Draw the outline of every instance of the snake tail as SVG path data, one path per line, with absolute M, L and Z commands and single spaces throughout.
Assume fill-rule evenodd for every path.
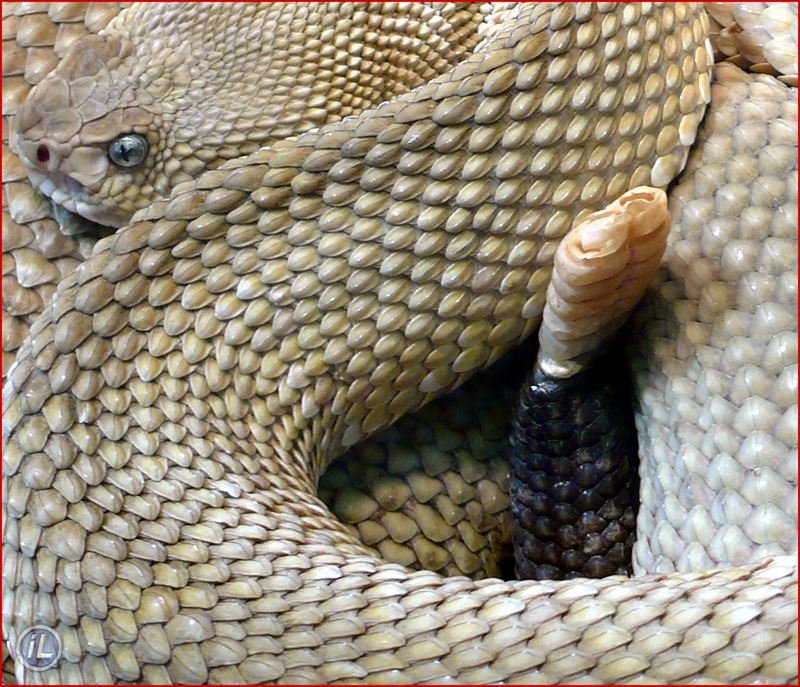
M 631 553 L 635 537 L 637 490 L 637 442 L 629 380 L 620 353 L 606 348 L 657 272 L 666 244 L 670 221 L 664 192 L 641 186 L 630 191 L 571 231 L 561 242 L 556 253 L 553 279 L 548 289 L 536 366 L 522 392 L 514 418 L 511 442 L 511 487 L 516 572 L 521 579 L 556 579 L 631 574 Z
M 591 214 L 563 238 L 556 251 L 552 278 L 547 290 L 539 336 L 538 368 L 548 377 L 564 379 L 577 373 L 600 353 L 616 332 L 626 321 L 658 271 L 667 243 L 670 226 L 670 220 L 665 193 L 659 189 L 642 186 L 631 189 L 600 211 Z
M 605 353 L 593 364 L 566 380 L 554 379 L 535 374 L 522 391 L 514 418 L 511 439 L 511 488 L 516 576 L 521 579 L 568 579 L 576 577 L 603 577 L 614 574 L 631 575 L 631 553 L 634 542 L 638 499 L 637 441 L 627 373 L 615 347 Z

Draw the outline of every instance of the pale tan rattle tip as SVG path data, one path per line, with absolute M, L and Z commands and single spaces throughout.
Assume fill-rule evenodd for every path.
M 627 319 L 658 271 L 667 242 L 670 220 L 665 192 L 649 187 L 638 187 L 629 191 L 601 211 L 594 213 L 564 237 L 556 251 L 552 280 L 547 290 L 546 303 L 539 335 L 540 347 L 537 366 L 550 377 L 567 378 L 587 365 L 602 344 L 608 340 Z

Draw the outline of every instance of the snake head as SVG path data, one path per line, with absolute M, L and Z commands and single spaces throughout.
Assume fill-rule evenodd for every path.
M 154 151 L 158 144 L 157 113 L 153 96 L 143 86 L 142 74 L 134 74 L 131 64 L 132 43 L 112 31 L 104 35 L 87 35 L 75 41 L 61 63 L 33 89 L 18 111 L 12 135 L 12 147 L 19 155 L 33 185 L 62 208 L 103 225 L 117 228 L 126 224 L 137 209 L 147 206 L 162 190 L 154 180 L 156 165 Z

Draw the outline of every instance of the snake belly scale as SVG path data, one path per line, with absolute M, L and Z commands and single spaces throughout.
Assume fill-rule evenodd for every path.
M 792 369 L 796 386 L 796 314 L 796 102 L 796 92 L 773 79 L 720 68 L 712 88 L 707 17 L 697 6 L 580 4 L 511 7 L 458 64 L 385 104 L 243 155 L 177 184 L 167 199 L 152 200 L 65 278 L 25 338 L 4 389 L 3 631 L 10 644 L 33 623 L 54 627 L 63 639 L 64 659 L 48 674 L 16 667 L 19 680 L 82 683 L 458 682 L 788 682 L 796 678 L 796 558 L 775 555 L 796 546 L 769 502 L 756 505 L 742 519 L 734 501 L 758 490 L 727 460 L 768 460 L 756 476 L 793 478 Z M 691 468 L 644 467 L 635 563 L 644 577 L 556 582 L 510 582 L 447 577 L 382 561 L 337 520 L 316 496 L 316 480 L 336 454 L 458 384 L 537 329 L 555 247 L 572 223 L 642 182 L 664 186 L 679 172 L 697 135 L 699 139 L 673 200 L 677 231 L 665 258 L 669 269 L 646 309 L 655 316 L 635 365 L 646 460 L 662 461 L 669 448 Z M 732 512 L 732 527 L 715 532 L 690 500 L 707 507 L 708 520 Z M 708 468 L 721 498 L 705 492 L 693 469 Z M 774 541 L 746 520 L 761 507 Z M 662 406 L 689 389 L 673 423 Z M 119 16 L 118 29 L 136 17 L 134 5 Z M 734 568 L 693 572 L 726 559 Z M 702 111 L 710 98 L 711 116 L 697 134 Z M 736 532 L 753 533 L 749 549 Z M 746 221 L 733 222 L 731 201 Z

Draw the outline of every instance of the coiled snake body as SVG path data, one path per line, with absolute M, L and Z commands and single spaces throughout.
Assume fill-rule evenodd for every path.
M 251 140 L 229 125 L 217 141 L 229 163 L 204 155 L 208 139 L 185 132 L 196 112 L 173 128 L 144 95 L 133 124 L 159 153 L 120 203 L 117 185 L 97 179 L 111 169 L 95 152 L 109 134 L 74 113 L 75 90 L 56 96 L 72 115 L 43 105 L 46 85 L 85 79 L 98 60 L 165 93 L 165 86 L 142 65 L 135 20 L 159 12 L 131 6 L 93 47 L 96 59 L 73 57 L 20 109 L 18 151 L 40 170 L 33 180 L 47 193 L 84 160 L 94 165 L 73 207 L 99 201 L 98 221 L 125 225 L 116 212 L 139 213 L 64 279 L 20 349 L 4 390 L 3 630 L 10 644 L 31 624 L 49 625 L 63 638 L 64 659 L 47 674 L 16 666 L 18 679 L 69 682 L 222 683 L 683 681 L 786 682 L 796 678 L 796 557 L 779 556 L 796 548 L 796 92 L 774 79 L 720 66 L 711 87 L 707 17 L 698 6 L 580 4 L 503 7 L 502 22 L 448 18 L 453 44 L 441 45 L 426 85 L 401 74 L 384 90 L 368 78 L 375 100 L 412 88 L 382 106 L 312 129 L 339 110 L 314 107 L 308 128 L 299 116 L 277 133 L 273 119 Z M 664 186 L 679 172 L 709 97 L 712 108 L 679 185 L 671 191 L 675 229 L 663 273 L 641 317 L 636 370 L 642 467 L 642 503 L 634 562 L 643 577 L 533 583 L 446 577 L 385 562 L 344 527 L 316 496 L 316 480 L 335 455 L 488 365 L 538 326 L 555 246 L 574 221 L 642 182 Z M 4 185 L 12 241 L 24 241 L 19 181 Z M 329 101 L 346 102 L 348 70 L 332 60 Z M 187 94 L 205 62 L 201 59 L 174 75 Z M 170 155 L 154 121 L 186 140 Z M 153 24 L 155 54 L 172 47 Z M 320 33 L 319 64 L 329 57 Z M 369 20 L 354 12 L 348 27 Z M 736 567 L 699 572 L 722 562 Z

